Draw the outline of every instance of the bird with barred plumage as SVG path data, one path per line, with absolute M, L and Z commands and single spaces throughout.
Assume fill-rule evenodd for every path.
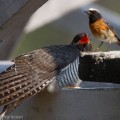
M 85 33 L 81 33 L 76 35 L 70 45 L 55 45 L 47 47 L 42 48 L 19 56 L 11 61 L 15 63 L 3 72 L 1 73 L 0 74 L 0 106 L 4 106 L 3 110 L 0 117 L 1 118 L 8 114 L 12 111 L 20 104 L 24 101 L 31 97 L 35 95 L 46 88 L 50 92 L 52 92 L 64 87 L 66 87 L 70 85 L 73 85 L 81 81 L 78 71 L 80 62 L 79 59 L 81 50 L 82 51 L 91 51 L 92 49 L 89 36 Z

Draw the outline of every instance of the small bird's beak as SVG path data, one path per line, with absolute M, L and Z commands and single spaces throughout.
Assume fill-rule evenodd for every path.
M 86 14 L 90 15 L 92 13 L 88 10 L 83 12 L 87 13 Z

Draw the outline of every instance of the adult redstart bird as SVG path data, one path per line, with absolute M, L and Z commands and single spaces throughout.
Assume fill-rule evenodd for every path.
M 109 42 L 110 44 L 113 43 L 118 43 L 116 44 L 120 45 L 120 39 L 117 35 L 115 30 L 111 24 L 107 21 L 104 19 L 103 18 L 100 12 L 97 10 L 93 8 L 91 8 L 88 10 L 84 12 L 87 13 L 89 17 L 89 24 L 91 31 L 96 38 L 102 41 L 98 48 L 104 43 L 102 42 Z

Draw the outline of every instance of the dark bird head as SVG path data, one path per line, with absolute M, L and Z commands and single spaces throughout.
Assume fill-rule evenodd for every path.
M 91 42 L 89 35 L 85 33 L 80 33 L 76 35 L 71 43 L 71 45 L 77 45 L 77 46 L 80 50 L 81 51 L 92 51 L 92 47 L 90 42 Z
M 86 12 L 89 17 L 89 23 L 93 23 L 102 18 L 102 17 L 99 11 L 93 8 L 91 8 L 86 11 L 85 12 L 84 10 L 85 14 Z

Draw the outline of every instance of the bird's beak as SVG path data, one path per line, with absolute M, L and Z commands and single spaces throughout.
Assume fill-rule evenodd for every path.
M 87 13 L 86 14 L 90 15 L 92 13 L 88 10 L 83 12 Z

